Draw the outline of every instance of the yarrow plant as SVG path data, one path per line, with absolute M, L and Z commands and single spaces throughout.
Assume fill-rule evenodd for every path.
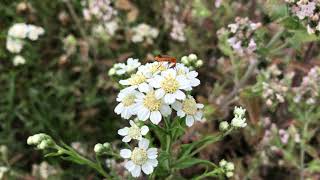
M 209 161 L 196 158 L 196 154 L 208 145 L 220 140 L 234 129 L 242 128 L 247 125 L 245 115 L 246 110 L 240 107 L 234 109 L 234 117 L 231 121 L 231 126 L 226 120 L 223 130 L 217 135 L 209 135 L 189 144 L 181 144 L 179 140 L 183 135 L 187 127 L 190 127 L 197 122 L 203 122 L 203 111 L 204 105 L 196 101 L 195 97 L 192 96 L 192 90 L 201 84 L 197 72 L 180 63 L 176 63 L 175 66 L 166 62 L 156 62 L 141 64 L 137 59 L 129 58 L 126 63 L 122 63 L 113 68 L 109 71 L 109 75 L 114 76 L 123 77 L 118 81 L 122 86 L 117 98 L 118 106 L 117 104 L 114 111 L 123 118 L 129 120 L 129 126 L 119 129 L 118 134 L 122 137 L 122 142 L 126 143 L 126 147 L 118 151 L 109 143 L 99 143 L 95 145 L 94 150 L 98 158 L 104 155 L 111 156 L 117 160 L 124 159 L 122 164 L 132 177 L 138 177 L 144 174 L 149 176 L 152 179 L 160 179 L 176 173 L 180 170 L 197 164 L 207 166 L 210 170 L 197 178 L 226 176 L 229 177 L 233 176 L 233 172 L 234 167 L 232 163 L 228 163 L 220 167 Z M 60 146 L 55 143 L 49 135 L 40 134 L 29 137 L 28 144 L 36 145 L 38 149 L 54 149 L 57 151 L 49 155 L 56 156 L 62 155 L 68 157 L 67 159 L 87 165 L 95 169 L 103 176 L 109 178 L 116 178 L 120 173 L 114 172 L 115 168 L 109 166 L 106 170 L 100 165 L 100 161 L 94 162 L 84 157 L 66 145 Z M 194 61 L 198 58 L 192 54 L 187 57 Z M 173 146 L 181 147 L 174 151 Z
M 150 25 L 143 23 L 140 24 L 136 26 L 131 29 L 132 33 L 131 41 L 135 43 L 147 42 L 145 43 L 149 44 L 153 43 L 153 40 L 156 39 L 159 33 L 159 30 L 150 26 Z
M 320 12 L 320 2 L 317 0 L 284 0 L 287 2 L 291 9 L 292 14 L 302 21 L 306 27 L 309 34 L 315 34 L 315 33 L 319 34 L 320 30 L 320 24 L 319 20 Z

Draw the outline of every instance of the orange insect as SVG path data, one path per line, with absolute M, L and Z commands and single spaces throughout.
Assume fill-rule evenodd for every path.
M 172 68 L 173 66 L 174 68 L 177 62 L 176 58 L 170 56 L 164 55 L 157 55 L 155 58 L 156 61 L 159 62 L 168 62 L 172 64 L 173 64 Z

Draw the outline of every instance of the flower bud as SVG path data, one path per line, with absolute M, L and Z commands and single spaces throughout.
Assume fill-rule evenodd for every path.
M 203 66 L 203 61 L 202 60 L 198 60 L 195 65 L 197 66 L 195 67 L 199 67 Z
M 188 57 L 187 56 L 183 56 L 181 59 L 181 62 L 184 64 L 188 64 L 189 62 Z
M 229 172 L 226 173 L 226 176 L 229 178 L 233 176 L 234 174 L 234 173 L 229 171 Z
M 226 167 L 225 167 L 227 171 L 233 171 L 234 169 L 235 168 L 233 163 L 232 162 L 228 162 L 226 165 Z
M 229 123 L 226 121 L 224 121 L 220 123 L 219 126 L 220 131 L 227 131 L 229 128 Z
M 194 61 L 197 60 L 197 55 L 193 54 L 189 54 L 188 58 L 189 58 L 190 61 Z
M 227 161 L 223 159 L 223 161 L 222 159 L 219 163 L 219 166 L 222 167 L 226 166 L 227 162 Z
M 111 68 L 108 72 L 108 73 L 109 76 L 113 76 L 116 72 L 117 71 L 113 68 Z
M 104 146 L 100 143 L 99 143 L 95 145 L 94 148 L 94 152 L 97 154 L 102 154 L 104 149 Z

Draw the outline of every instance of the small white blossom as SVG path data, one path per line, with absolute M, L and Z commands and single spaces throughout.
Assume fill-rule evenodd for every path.
M 23 42 L 19 39 L 13 39 L 9 37 L 6 42 L 6 46 L 7 50 L 11 52 L 12 53 L 20 53 L 23 47 Z
M 118 134 L 125 137 L 121 140 L 124 142 L 130 142 L 132 139 L 141 140 L 143 136 L 147 134 L 149 130 L 148 126 L 142 126 L 141 128 L 135 124 L 131 119 L 129 122 L 131 126 L 132 127 L 125 127 L 121 129 L 118 130 Z
M 157 37 L 159 33 L 158 29 L 154 28 L 153 28 L 147 24 L 143 23 L 137 26 L 132 28 L 132 32 L 133 34 L 131 38 L 132 42 L 137 43 L 145 41 L 150 44 L 153 42 L 153 39 L 157 38 Z
M 29 39 L 33 41 L 37 40 L 39 36 L 44 34 L 44 29 L 41 27 L 36 26 L 32 25 L 28 25 L 28 33 L 27 35 Z
M 129 171 L 130 171 L 133 177 L 139 177 L 141 174 L 141 170 L 146 174 L 148 175 L 152 173 L 154 169 L 158 164 L 157 158 L 158 156 L 158 152 L 156 148 L 148 148 L 149 146 L 149 140 L 143 138 L 143 139 L 139 141 L 138 146 L 139 147 L 135 147 L 132 151 L 129 149 L 124 149 L 120 150 L 120 156 L 126 159 L 130 159 L 125 164 L 125 168 Z
M 186 97 L 185 93 L 181 90 L 190 90 L 190 84 L 186 77 L 182 75 L 178 75 L 176 71 L 172 69 L 168 69 L 168 70 L 161 72 L 161 75 L 155 75 L 150 81 L 150 85 L 155 88 L 156 88 L 155 95 L 157 99 L 162 99 L 160 98 L 164 97 L 164 102 L 168 104 L 172 104 L 173 103 L 177 100 L 184 100 Z
M 160 99 L 156 98 L 156 95 L 154 90 L 150 90 L 144 94 L 139 94 L 139 95 L 136 101 L 136 106 L 135 111 L 138 117 L 138 119 L 144 121 L 150 118 L 150 120 L 153 124 L 157 124 L 162 120 L 162 116 L 166 116 L 170 115 L 172 111 L 169 105 L 164 103 L 162 99 Z
M 242 128 L 246 126 L 247 125 L 246 120 L 245 116 L 244 118 L 246 110 L 244 108 L 240 107 L 235 107 L 234 110 L 234 117 L 231 122 L 231 125 L 235 127 L 238 127 Z
M 195 99 L 191 96 L 189 95 L 183 102 L 179 102 L 177 101 L 171 106 L 177 111 L 177 115 L 182 118 L 182 117 L 186 117 L 186 124 L 189 128 L 190 127 L 194 124 L 194 121 L 201 121 L 203 113 L 201 110 L 204 106 L 203 104 L 196 103 Z
M 28 25 L 24 23 L 17 23 L 10 27 L 10 28 L 8 32 L 8 36 L 15 38 L 23 39 L 27 37 L 28 31 Z
M 121 114 L 121 117 L 125 119 L 128 119 L 133 115 L 137 113 L 134 110 L 135 106 L 136 108 L 136 104 L 135 102 L 140 92 L 137 91 L 131 88 L 128 88 L 123 90 L 118 94 L 117 101 L 120 102 L 116 107 L 115 110 L 116 115 L 117 114 Z

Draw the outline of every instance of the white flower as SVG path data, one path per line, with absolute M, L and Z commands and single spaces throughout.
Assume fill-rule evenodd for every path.
M 44 34 L 44 29 L 41 27 L 36 26 L 32 25 L 28 25 L 28 31 L 27 35 L 29 39 L 33 41 L 37 40 L 39 36 Z
M 143 135 L 145 135 L 147 134 L 149 130 L 148 126 L 142 126 L 141 128 L 135 124 L 131 119 L 129 122 L 131 126 L 132 127 L 125 127 L 121 129 L 118 130 L 118 134 L 125 137 L 121 140 L 124 142 L 130 142 L 131 140 L 132 139 L 141 140 Z
M 129 78 L 125 80 L 120 80 L 119 83 L 123 85 L 128 85 L 132 87 L 129 87 L 134 89 L 138 88 L 140 92 L 145 92 L 149 91 L 150 87 L 147 82 L 148 77 L 149 77 L 147 73 L 142 72 L 138 71 L 137 73 L 131 75 L 130 78 Z
M 28 25 L 27 25 L 24 23 L 18 23 L 16 24 L 15 24 L 11 27 L 10 28 L 8 32 L 8 35 L 11 37 L 23 39 L 26 38 L 28 31 Z
M 244 108 L 240 107 L 235 107 L 234 112 L 234 116 L 236 116 L 232 119 L 231 124 L 232 126 L 236 127 L 240 127 L 242 128 L 246 126 L 247 125 L 245 116 L 245 112 L 246 110 Z
M 26 61 L 25 58 L 19 55 L 18 55 L 14 57 L 13 62 L 14 66 L 22 65 L 25 64 Z
M 195 99 L 191 96 L 190 95 L 182 102 L 177 101 L 171 106 L 177 111 L 177 115 L 182 118 L 182 117 L 186 117 L 186 124 L 189 128 L 190 127 L 194 124 L 194 121 L 201 121 L 203 113 L 201 110 L 204 106 L 203 104 L 196 103 Z
M 7 50 L 11 52 L 12 53 L 20 53 L 23 47 L 23 42 L 19 39 L 13 39 L 9 37 L 8 38 L 6 42 L 6 46 Z
M 153 79 L 150 80 L 150 85 L 157 89 L 155 93 L 157 99 L 162 99 L 160 98 L 164 97 L 164 102 L 168 104 L 173 104 L 176 100 L 176 99 L 180 100 L 184 100 L 186 96 L 184 92 L 181 90 L 186 90 L 190 89 L 190 84 L 188 80 L 185 76 L 181 75 L 177 75 L 177 72 L 173 69 L 169 69 L 160 73 L 162 74 L 160 75 L 155 75 Z
M 200 84 L 200 80 L 197 78 L 198 74 L 196 71 L 190 71 L 190 69 L 183 64 L 177 64 L 175 68 L 177 73 L 177 75 L 182 75 L 186 77 L 186 79 L 190 82 L 188 82 L 190 86 L 184 90 L 190 91 L 191 89 L 192 91 L 192 87 L 195 87 L 199 85 Z
M 147 43 L 152 43 L 152 39 L 154 39 L 158 36 L 159 32 L 158 29 L 152 27 L 146 24 L 142 23 L 137 26 L 132 28 L 132 30 L 133 34 L 131 38 L 132 42 L 136 43 L 139 42 L 143 42 L 145 39 Z
M 141 173 L 141 170 L 146 174 L 148 175 L 152 173 L 154 168 L 158 165 L 158 163 L 157 159 L 158 153 L 156 148 L 148 148 L 149 144 L 149 140 L 143 138 L 143 139 L 139 141 L 138 146 L 133 149 L 133 152 L 129 149 L 124 149 L 120 150 L 120 156 L 126 159 L 131 159 L 125 163 L 125 168 L 129 171 L 130 171 L 133 177 L 139 177 Z
M 135 111 L 138 117 L 138 119 L 144 121 L 150 118 L 150 120 L 153 124 L 157 124 L 161 121 L 162 117 L 162 116 L 166 116 L 170 115 L 172 111 L 169 105 L 165 104 L 162 99 L 157 99 L 154 90 L 150 90 L 145 94 L 139 94 L 136 101 L 136 107 Z
M 115 111 L 116 114 L 121 114 L 121 117 L 125 119 L 128 119 L 133 115 L 137 113 L 134 110 L 136 103 L 135 103 L 137 96 L 141 93 L 131 88 L 127 88 L 123 90 L 118 94 L 117 101 L 120 102 L 116 107 L 114 111 Z
M 130 72 L 129 73 L 134 71 L 135 70 L 140 66 L 141 66 L 141 64 L 138 59 L 128 58 L 127 63 L 125 69 L 126 67 L 126 72 Z
M 118 30 L 119 26 L 117 22 L 117 21 L 114 20 L 112 21 L 107 22 L 104 24 L 106 29 L 110 36 L 113 36 L 117 30 Z

